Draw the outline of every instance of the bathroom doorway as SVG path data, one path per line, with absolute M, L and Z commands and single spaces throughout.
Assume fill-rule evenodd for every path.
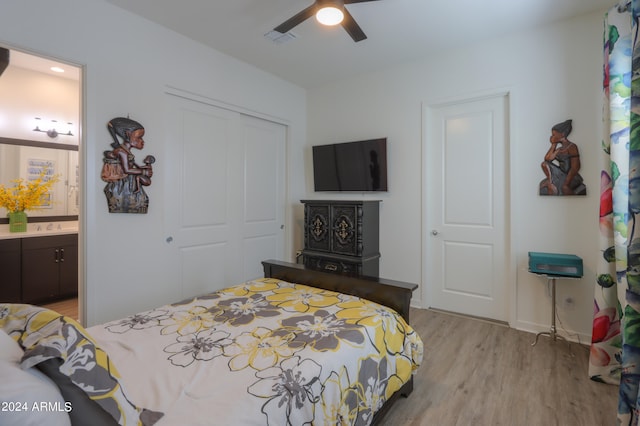
M 65 315 L 81 320 L 83 286 L 81 270 L 82 244 L 81 231 L 82 145 L 83 67 L 42 55 L 0 45 L 0 184 L 12 188 L 15 178 L 26 182 L 37 178 L 45 170 L 47 178 L 55 175 L 58 179 L 46 196 L 46 201 L 37 209 L 27 211 L 28 223 L 25 232 L 9 232 L 7 209 L 0 206 L 0 242 L 19 239 L 22 244 L 10 246 L 19 248 L 19 265 L 14 265 L 13 281 L 0 296 L 0 301 L 20 302 L 47 306 L 54 302 Z

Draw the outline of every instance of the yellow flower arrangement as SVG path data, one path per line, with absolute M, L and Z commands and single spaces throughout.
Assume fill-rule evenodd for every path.
M 21 178 L 12 180 L 14 187 L 6 187 L 0 183 L 0 207 L 6 208 L 9 213 L 21 212 L 36 209 L 44 203 L 44 196 L 50 191 L 52 187 L 59 179 L 59 175 L 55 175 L 50 178 L 46 177 L 47 169 L 45 168 L 35 180 L 27 181 Z

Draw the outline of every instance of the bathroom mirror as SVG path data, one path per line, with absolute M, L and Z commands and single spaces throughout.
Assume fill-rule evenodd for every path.
M 0 183 L 7 187 L 13 186 L 12 180 L 19 177 L 26 181 L 39 175 L 44 167 L 50 175 L 58 175 L 59 179 L 52 189 L 49 195 L 49 201 L 41 209 L 27 211 L 29 218 L 46 217 L 52 217 L 71 216 L 68 220 L 76 220 L 79 212 L 79 200 L 78 145 L 49 144 L 41 142 L 2 138 L 0 136 Z M 5 218 L 7 212 L 5 208 L 0 208 L 0 218 Z

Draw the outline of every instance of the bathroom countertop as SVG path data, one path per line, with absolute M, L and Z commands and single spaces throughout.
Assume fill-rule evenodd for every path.
M 7 239 L 53 236 L 57 235 L 76 234 L 78 233 L 78 221 L 63 221 L 59 222 L 50 222 L 28 223 L 26 232 L 10 232 L 8 223 L 0 225 L 0 240 Z

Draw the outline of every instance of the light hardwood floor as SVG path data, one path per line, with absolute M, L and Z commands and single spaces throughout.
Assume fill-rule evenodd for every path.
M 76 320 L 79 320 L 78 315 L 78 303 L 76 298 L 72 298 L 55 302 L 48 304 L 42 306 L 44 307 L 53 310 L 63 315 L 67 316 Z
M 402 425 L 475 426 L 495 425 L 514 426 L 524 425 L 529 426 L 607 426 L 616 424 L 617 386 L 593 382 L 588 376 L 588 360 L 589 350 L 587 346 L 561 341 L 552 342 L 549 338 L 541 336 L 536 346 L 531 346 L 535 335 L 492 323 L 426 310 L 411 309 L 411 324 L 423 340 L 425 347 L 424 360 L 414 379 L 414 392 L 407 398 L 400 398 L 381 422 L 384 426 Z
M 532 348 L 533 334 L 515 330 L 498 324 L 427 310 L 411 309 L 411 324 L 421 337 L 425 346 L 424 360 L 414 379 L 414 392 L 407 398 L 400 398 L 381 422 L 383 426 L 435 425 L 440 426 L 607 426 L 616 424 L 617 387 L 592 381 L 588 376 L 588 347 L 577 343 L 553 342 L 548 337 L 540 337 L 537 345 Z M 72 299 L 51 304 L 46 306 L 65 315 L 77 318 L 77 301 Z

